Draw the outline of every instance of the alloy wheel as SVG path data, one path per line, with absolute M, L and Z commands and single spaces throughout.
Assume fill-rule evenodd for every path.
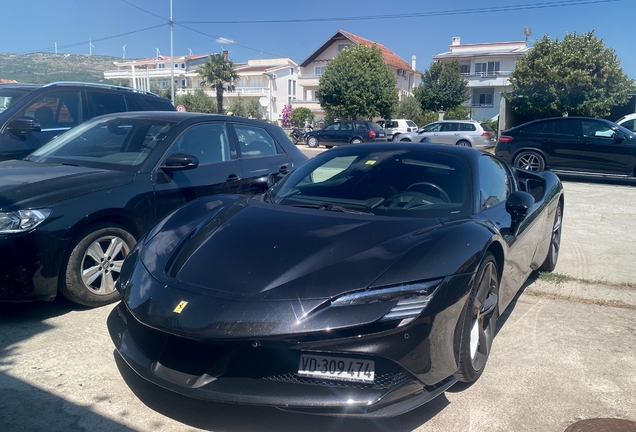
M 497 290 L 498 289 L 496 268 L 493 262 L 488 262 L 482 274 L 482 278 L 479 282 L 473 305 L 471 326 L 470 333 L 470 356 L 474 370 L 481 370 L 485 365 L 494 336 L 495 330 L 496 318 L 495 313 L 497 306 L 498 295 Z
M 115 291 L 115 283 L 119 276 L 123 262 L 129 252 L 129 247 L 123 239 L 116 236 L 109 235 L 99 238 L 92 243 L 87 249 L 81 263 L 81 277 L 84 284 L 92 293 L 99 295 L 107 295 Z

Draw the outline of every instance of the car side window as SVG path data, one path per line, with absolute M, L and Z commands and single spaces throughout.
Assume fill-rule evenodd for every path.
M 187 129 L 174 143 L 171 153 L 179 152 L 194 156 L 198 159 L 200 164 L 204 164 L 218 162 L 227 161 L 231 159 L 228 135 L 225 123 L 216 123 L 197 124 Z
M 127 107 L 125 97 L 119 94 L 96 92 L 90 91 L 88 93 L 93 116 L 98 116 L 106 114 L 122 112 L 127 112 Z
M 350 122 L 346 122 L 342 123 L 340 130 L 347 131 L 353 130 L 352 129 L 352 123 Z
M 441 131 L 444 132 L 450 132 L 459 131 L 459 123 L 449 122 L 451 123 L 443 123 L 442 126 Z
M 274 140 L 265 129 L 260 127 L 242 124 L 235 124 L 234 128 L 238 138 L 241 155 L 242 158 L 250 158 L 275 155 L 278 153 L 276 145 Z
M 340 123 L 334 123 L 325 127 L 324 130 L 332 131 L 333 130 L 339 130 L 340 126 Z
M 553 127 L 554 121 L 544 121 L 532 124 L 531 124 L 521 130 L 521 133 L 534 135 L 535 134 L 546 133 L 550 134 L 553 133 Z
M 582 120 L 582 133 L 583 137 L 591 137 L 610 138 L 614 138 L 615 132 L 609 125 L 602 122 L 587 120 Z
M 68 129 L 82 122 L 81 109 L 81 93 L 78 91 L 60 91 L 48 93 L 36 99 L 29 104 L 16 115 L 19 117 L 30 117 L 36 119 L 40 124 L 42 130 L 53 129 Z
M 580 122 L 577 120 L 571 119 L 573 120 L 559 120 L 553 121 L 554 127 L 554 134 L 561 135 L 580 135 Z
M 354 125 L 356 130 L 367 130 L 366 124 L 363 122 L 355 122 Z
M 511 191 L 511 180 L 507 170 L 501 161 L 488 155 L 484 155 L 480 157 L 479 165 L 480 173 L 480 208 L 483 210 L 499 204 L 505 202 Z
M 423 128 L 423 132 L 439 132 L 442 125 L 441 123 L 434 123 L 429 125 L 428 125 Z
M 470 123 L 462 123 L 460 124 L 461 128 L 461 131 L 476 131 L 476 128 L 474 124 Z

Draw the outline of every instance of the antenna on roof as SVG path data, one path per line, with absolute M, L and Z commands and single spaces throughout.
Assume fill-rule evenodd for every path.
M 126 44 L 124 44 L 122 48 L 123 52 L 122 58 L 124 58 L 125 60 L 126 56 Z
M 91 41 L 91 39 L 89 39 L 89 56 L 92 56 L 92 50 L 94 47 L 94 46 Z
M 189 54 L 191 57 L 193 54 L 193 53 L 192 49 L 188 48 Z
M 156 56 L 157 58 L 160 57 L 160 52 L 159 48 L 156 48 Z

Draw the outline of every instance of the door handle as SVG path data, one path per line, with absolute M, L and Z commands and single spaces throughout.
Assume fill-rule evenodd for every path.
M 235 182 L 241 180 L 241 178 L 235 174 L 231 174 L 227 177 L 226 181 L 229 182 Z
M 590 141 L 585 141 L 584 144 L 587 145 L 592 145 L 592 142 Z
M 286 174 L 290 172 L 289 166 L 285 164 L 280 166 L 279 171 L 282 174 Z

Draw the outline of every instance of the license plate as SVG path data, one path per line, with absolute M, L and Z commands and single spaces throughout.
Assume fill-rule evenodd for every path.
M 378 136 L 381 137 L 385 137 L 385 134 L 383 133 L 379 133 Z
M 373 383 L 375 371 L 375 363 L 371 360 L 367 360 L 306 354 L 302 354 L 300 359 L 298 376 L 334 380 Z

